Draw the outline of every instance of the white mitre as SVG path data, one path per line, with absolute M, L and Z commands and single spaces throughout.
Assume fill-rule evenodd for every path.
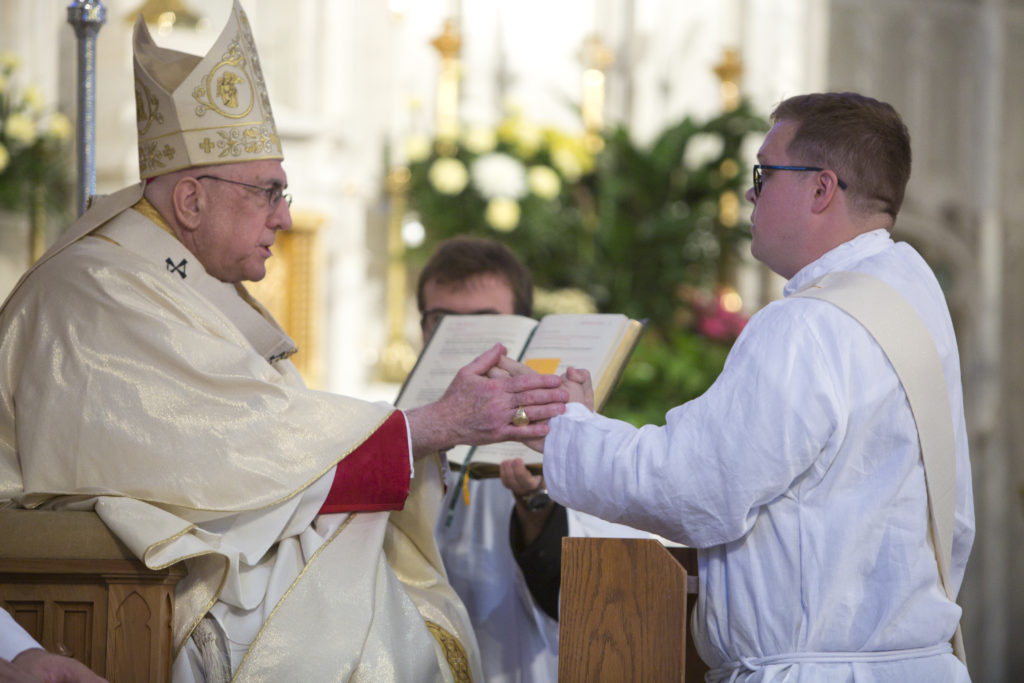
M 220 36 L 204 58 L 160 47 L 154 43 L 141 14 L 135 24 L 133 42 L 140 178 L 145 179 L 190 167 L 283 158 L 282 151 L 248 19 L 238 0 L 234 0 L 230 16 Z

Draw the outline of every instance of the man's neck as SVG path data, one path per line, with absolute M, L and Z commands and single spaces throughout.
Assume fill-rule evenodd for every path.
M 163 216 L 151 202 L 144 196 L 132 207 L 132 208 L 140 213 L 171 235 L 180 240 L 175 232 Z

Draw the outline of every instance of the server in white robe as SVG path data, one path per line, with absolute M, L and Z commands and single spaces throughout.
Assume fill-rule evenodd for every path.
M 502 478 L 461 479 L 459 471 L 448 470 L 446 477 L 448 489 L 443 509 L 437 520 L 436 535 L 448 578 L 467 609 L 480 649 L 484 676 L 489 683 L 544 683 L 558 679 L 558 604 L 561 566 L 561 539 L 566 536 L 651 537 L 647 533 L 560 506 L 540 491 L 542 476 L 531 474 L 519 460 L 502 462 Z M 530 270 L 502 243 L 473 237 L 456 237 L 439 245 L 421 272 L 416 290 L 424 339 L 428 339 L 441 316 L 488 313 L 532 315 L 533 288 Z
M 139 19 L 134 44 L 141 183 L 97 200 L 21 280 L 0 309 L 0 506 L 93 509 L 120 539 L 152 569 L 185 562 L 188 575 L 176 586 L 173 629 L 174 681 L 264 680 L 443 681 L 481 680 L 479 656 L 466 611 L 446 579 L 431 529 L 443 496 L 439 450 L 461 443 L 496 441 L 546 434 L 547 426 L 510 424 L 519 406 L 539 421 L 564 410 L 557 376 L 519 384 L 485 377 L 502 353 L 497 346 L 464 369 L 439 402 L 408 412 L 307 388 L 288 359 L 296 347 L 268 313 L 239 283 L 262 278 L 277 232 L 291 225 L 281 151 L 247 18 L 236 1 L 224 30 L 205 58 L 157 47 Z
M 668 411 L 665 426 L 633 426 L 596 415 L 585 407 L 586 391 L 553 423 L 543 445 L 546 478 L 551 495 L 565 505 L 648 530 L 699 549 L 699 596 L 693 620 L 694 640 L 715 681 L 966 681 L 969 673 L 950 646 L 962 609 L 944 593 L 930 536 L 928 496 L 917 429 L 903 387 L 879 344 L 859 322 L 828 302 L 789 296 L 826 273 L 851 270 L 877 277 L 899 292 L 921 319 L 938 351 L 949 406 L 955 445 L 955 507 L 950 569 L 953 596 L 959 590 L 974 535 L 973 502 L 957 343 L 943 293 L 931 270 L 913 248 L 890 237 L 910 170 L 910 137 L 895 110 L 881 102 L 851 93 L 827 93 L 786 99 L 773 113 L 773 126 L 760 150 L 748 199 L 752 202 L 752 254 L 788 280 L 784 299 L 769 304 L 751 319 L 734 346 L 720 377 L 704 395 Z

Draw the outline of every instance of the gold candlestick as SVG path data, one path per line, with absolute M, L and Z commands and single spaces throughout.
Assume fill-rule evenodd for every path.
M 734 48 L 725 48 L 721 62 L 714 66 L 713 71 L 721 81 L 720 89 L 723 100 L 723 106 L 726 111 L 732 111 L 738 108 L 741 99 L 739 82 L 743 71 L 743 66 L 738 51 Z
M 606 46 L 598 34 L 593 33 L 586 38 L 580 52 L 580 60 L 584 67 L 582 78 L 581 113 L 586 133 L 586 141 L 592 152 L 598 152 L 603 145 L 601 134 L 604 124 L 604 113 L 606 89 L 606 79 L 605 72 L 614 61 L 614 55 L 611 49 Z
M 432 40 L 431 45 L 441 54 L 441 68 L 437 84 L 436 99 L 436 136 L 439 141 L 453 143 L 457 140 L 459 129 L 458 113 L 459 105 L 459 55 L 461 47 L 461 37 L 455 20 L 447 19 L 444 23 L 442 33 Z
M 387 382 L 402 382 L 415 364 L 417 355 L 404 335 L 407 276 L 401 230 L 407 200 L 406 196 L 410 175 L 409 168 L 401 166 L 391 170 L 387 177 L 387 189 L 390 200 L 390 210 L 388 222 L 388 252 L 387 289 L 388 341 L 378 366 L 379 378 Z

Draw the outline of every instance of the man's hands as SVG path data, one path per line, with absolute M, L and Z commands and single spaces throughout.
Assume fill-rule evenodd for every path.
M 523 544 L 527 546 L 534 542 L 540 535 L 554 508 L 551 504 L 536 510 L 531 510 L 526 508 L 523 497 L 542 489 L 544 483 L 542 475 L 535 475 L 529 471 L 522 459 L 516 458 L 500 462 L 500 477 L 503 484 L 515 497 L 515 515 L 519 521 Z
M 30 649 L 18 654 L 10 663 L 0 659 L 0 683 L 105 683 L 105 679 L 98 676 L 80 662 L 72 658 L 48 652 L 42 649 Z
M 548 432 L 547 420 L 564 412 L 569 393 L 563 386 L 562 378 L 552 375 L 541 375 L 532 372 L 511 376 L 507 373 L 493 372 L 507 351 L 499 343 L 460 370 L 442 397 L 436 402 L 406 412 L 413 442 L 414 458 L 459 444 L 478 445 L 512 440 L 527 442 L 543 438 Z M 524 408 L 531 423 L 523 426 L 512 425 L 512 419 L 520 406 Z
M 535 475 L 528 469 L 521 458 L 516 458 L 501 462 L 499 468 L 500 477 L 503 484 L 517 499 L 541 489 L 543 485 L 543 475 Z
M 591 377 L 588 371 L 584 369 L 568 368 L 563 378 L 563 386 L 569 393 L 569 402 L 579 402 L 586 406 L 590 411 L 594 411 L 594 394 Z

